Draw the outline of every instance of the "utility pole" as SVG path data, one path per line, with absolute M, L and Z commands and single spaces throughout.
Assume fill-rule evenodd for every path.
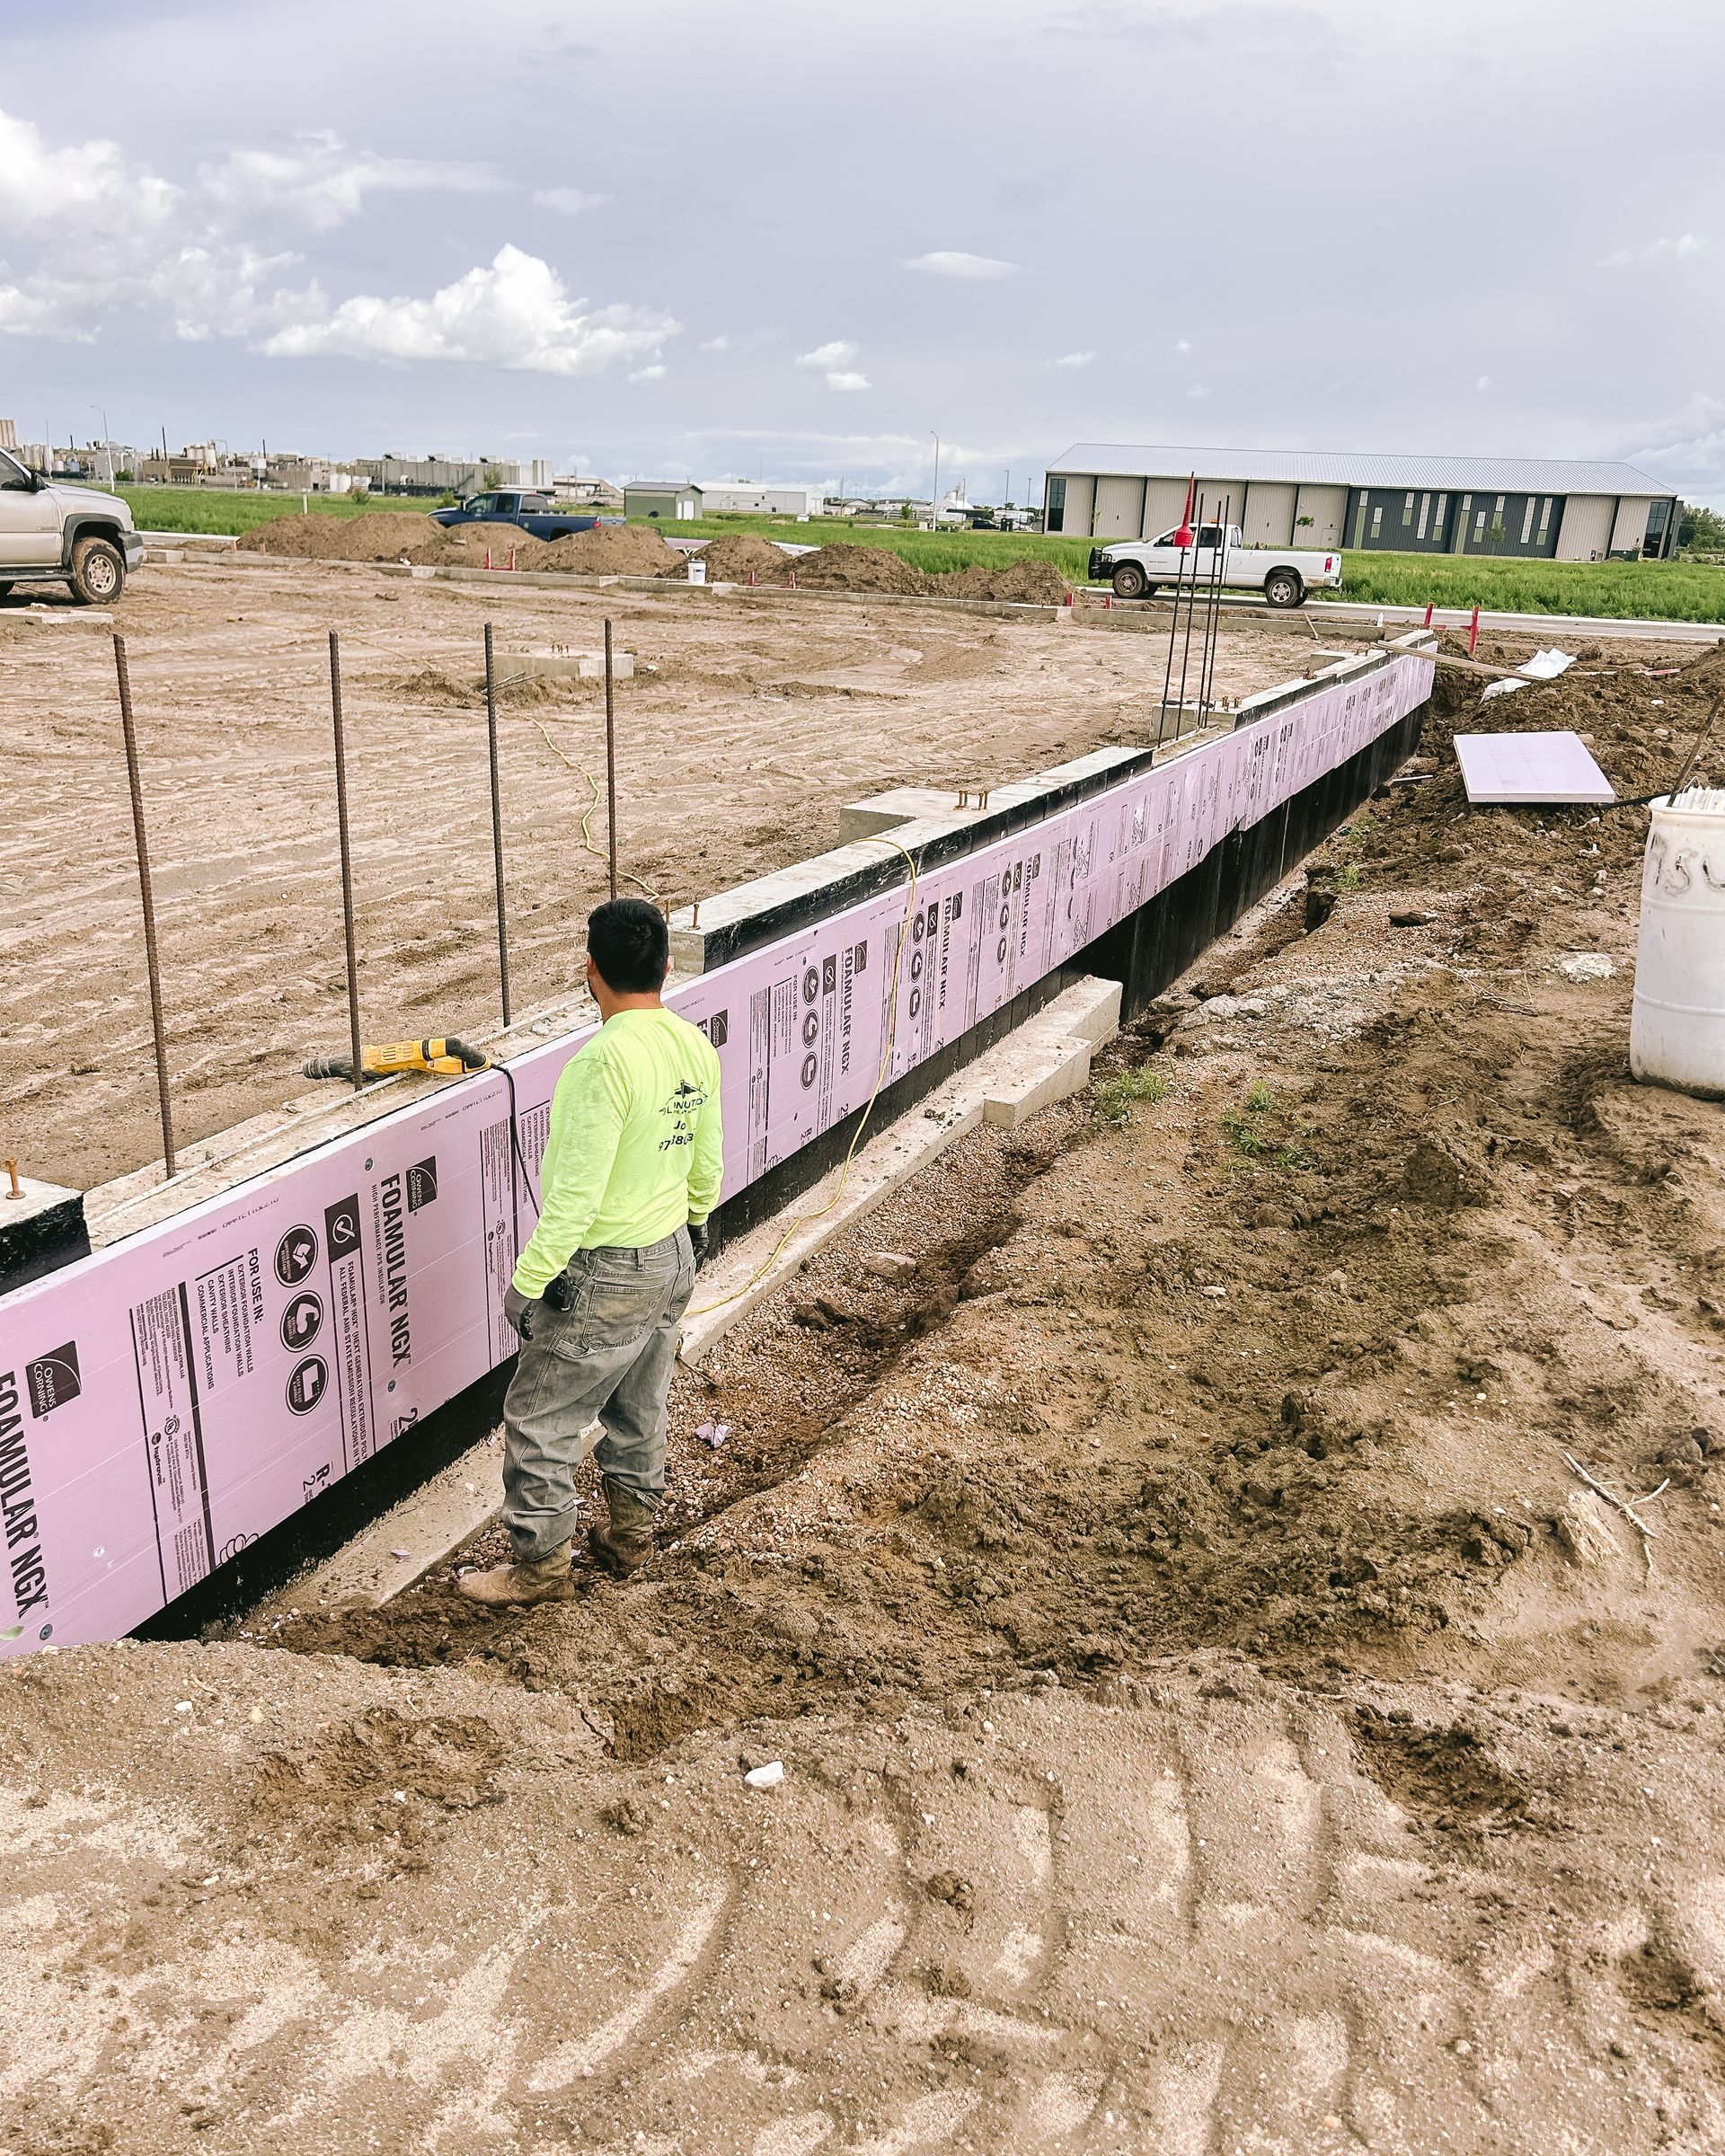
M 933 483 L 932 499 L 933 524 L 935 529 L 939 525 L 939 496 L 940 438 L 938 434 L 931 430 L 934 443 Z
M 106 483 L 111 489 L 113 483 L 113 461 L 106 411 L 93 402 L 88 407 L 98 413 L 102 422 L 104 452 L 107 470 L 106 474 Z

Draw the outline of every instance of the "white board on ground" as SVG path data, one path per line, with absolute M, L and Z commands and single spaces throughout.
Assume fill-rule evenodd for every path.
M 1532 733 L 1455 735 L 1455 746 L 1470 802 L 1478 805 L 1513 805 L 1610 803 L 1617 798 L 1611 784 L 1578 734 L 1567 730 Z

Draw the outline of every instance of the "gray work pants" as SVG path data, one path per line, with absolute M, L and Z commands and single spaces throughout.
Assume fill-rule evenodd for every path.
M 575 1473 L 591 1448 L 605 1476 L 656 1506 L 664 1488 L 668 1397 L 674 1366 L 678 1323 L 693 1292 L 694 1254 L 686 1228 L 645 1249 L 602 1248 L 577 1252 L 566 1272 L 573 1294 L 571 1309 L 560 1312 L 543 1301 L 532 1308 L 532 1339 L 524 1342 L 505 1400 L 504 1517 L 518 1562 L 542 1559 L 571 1539 L 576 1531 Z

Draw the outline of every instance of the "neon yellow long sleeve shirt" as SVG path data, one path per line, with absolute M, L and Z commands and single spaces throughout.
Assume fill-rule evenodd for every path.
M 646 1246 L 668 1237 L 686 1223 L 703 1222 L 718 1197 L 722 1171 L 720 1064 L 715 1052 L 701 1030 L 663 1008 L 627 1010 L 615 1014 L 566 1066 L 553 1094 L 546 1148 L 541 1166 L 539 1222 L 518 1260 L 513 1285 L 523 1296 L 537 1297 L 579 1249 Z

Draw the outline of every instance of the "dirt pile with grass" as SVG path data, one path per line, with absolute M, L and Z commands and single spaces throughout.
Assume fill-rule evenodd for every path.
M 799 588 L 922 596 L 927 587 L 927 577 L 889 550 L 838 542 L 794 558 L 791 565 Z
M 676 568 L 682 557 L 657 531 L 642 526 L 599 525 L 587 531 L 564 536 L 544 547 L 534 566 L 546 570 L 588 575 L 660 576 Z
M 925 586 L 930 596 L 1045 605 L 1064 605 L 1072 593 L 1070 585 L 1053 562 L 1027 558 L 1001 568 L 980 564 L 928 578 Z
M 797 559 L 790 556 L 770 541 L 754 534 L 726 533 L 709 542 L 695 558 L 704 562 L 709 582 L 728 581 L 747 584 L 752 575 L 759 585 L 785 585 Z M 677 561 L 662 571 L 669 578 L 686 575 L 686 561 Z
M 441 544 L 440 530 L 423 514 L 376 511 L 349 517 L 326 514 L 291 514 L 256 526 L 243 536 L 246 551 L 299 559 L 375 562 L 417 559 L 421 550 Z

